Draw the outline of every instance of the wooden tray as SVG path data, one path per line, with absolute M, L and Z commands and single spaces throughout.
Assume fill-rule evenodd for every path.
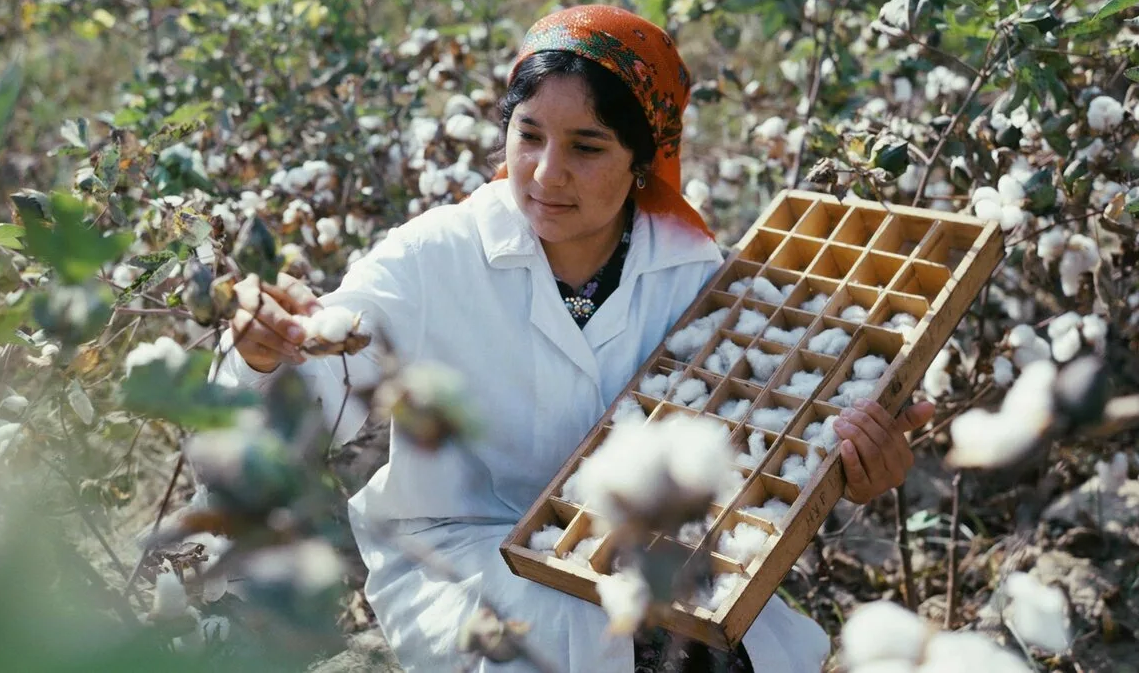
M 757 470 L 740 469 L 747 479 L 732 501 L 715 503 L 709 513 L 716 517 L 703 545 L 716 549 L 715 538 L 741 521 L 762 527 L 771 533 L 761 553 L 746 566 L 713 552 L 712 571 L 744 573 L 745 578 L 715 612 L 674 601 L 660 626 L 724 650 L 737 645 L 845 491 L 845 476 L 837 452 L 830 452 L 803 488 L 779 476 L 786 456 L 821 450 L 800 439 L 807 425 L 842 411 L 830 401 L 839 385 L 849 379 L 854 361 L 868 354 L 881 355 L 890 363 L 869 396 L 893 414 L 898 413 L 1003 256 L 1000 226 L 964 215 L 882 204 L 802 191 L 781 192 L 733 250 L 722 267 L 670 331 L 670 335 L 719 308 L 730 310 L 709 343 L 689 361 L 676 360 L 662 342 L 501 545 L 501 552 L 513 573 L 598 604 L 595 580 L 609 571 L 614 545 L 607 537 L 589 557 L 588 568 L 560 558 L 586 536 L 595 514 L 585 505 L 560 499 L 563 484 L 607 435 L 618 403 L 628 396 L 639 402 L 652 422 L 675 412 L 719 418 L 731 429 L 734 447 L 746 454 L 749 433 L 764 432 L 768 450 Z M 753 381 L 746 357 L 739 359 L 724 376 L 705 369 L 705 362 L 724 338 L 744 347 L 786 356 L 766 384 Z M 645 374 L 682 372 L 665 397 L 684 379 L 701 378 L 712 395 L 701 411 L 637 391 Z M 794 347 L 730 330 L 744 308 L 766 313 L 769 326 L 808 328 Z M 728 292 L 734 282 L 761 274 L 788 292 L 780 305 L 759 301 L 750 290 L 741 295 Z M 754 410 L 776 404 L 794 409 L 794 416 L 779 433 L 749 426 Z M 809 397 L 797 397 L 776 391 L 799 369 L 824 370 L 824 379 Z M 854 337 L 836 356 L 811 352 L 807 347 L 812 336 L 837 326 Z M 551 555 L 528 548 L 530 535 L 551 522 L 566 529 Z M 780 521 L 764 521 L 740 512 L 741 507 L 761 504 L 776 497 L 791 506 Z M 724 400 L 745 399 L 751 403 L 741 422 L 715 416 Z M 882 325 L 898 311 L 918 317 L 917 326 L 903 332 Z M 821 292 L 830 296 L 820 313 L 800 310 L 800 304 Z M 855 303 L 869 312 L 862 323 L 844 320 L 840 314 Z M 673 545 L 693 555 L 697 548 L 659 535 L 651 545 Z

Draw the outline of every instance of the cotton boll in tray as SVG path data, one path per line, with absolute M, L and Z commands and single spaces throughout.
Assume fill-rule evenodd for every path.
M 800 309 L 813 313 L 821 313 L 825 307 L 831 296 L 820 292 L 800 305 Z
M 717 329 L 730 312 L 730 308 L 721 308 L 695 321 L 667 338 L 665 344 L 666 349 L 682 361 L 689 362 L 713 337 Z
M 558 526 L 552 524 L 548 524 L 540 530 L 534 532 L 531 536 L 528 544 L 529 548 L 535 551 L 552 554 L 557 542 L 564 533 L 564 529 Z
M 732 470 L 726 474 L 714 499 L 717 503 L 726 504 L 730 502 L 742 488 L 746 480 L 742 474 L 735 470 Z
M 739 512 L 774 524 L 779 524 L 790 510 L 790 505 L 776 498 L 770 498 L 760 507 L 752 506 L 741 508 Z
M 642 379 L 638 387 L 639 392 L 648 396 L 660 399 L 664 399 L 669 388 L 677 382 L 681 376 L 681 372 L 677 371 L 666 374 L 661 373 L 657 374 L 650 373 L 645 375 Z
M 694 521 L 683 524 L 680 528 L 677 534 L 677 540 L 685 544 L 696 546 L 711 528 L 715 520 L 714 514 L 710 514 L 700 521 Z
M 908 336 L 918 324 L 919 318 L 908 313 L 903 312 L 899 312 L 892 315 L 887 321 L 882 324 L 882 327 L 895 331 L 901 332 L 903 335 Z
M 840 327 L 835 327 L 826 330 L 811 338 L 808 342 L 807 348 L 811 351 L 828 355 L 835 356 L 842 352 L 851 341 L 853 337 Z
M 772 377 L 785 356 L 778 354 L 772 354 L 766 353 L 758 349 L 752 348 L 745 351 L 745 357 L 752 371 L 752 375 L 751 380 L 758 383 L 766 384 Z
M 771 535 L 761 527 L 744 522 L 740 522 L 732 530 L 721 533 L 715 550 L 722 555 L 740 562 L 745 567 L 758 555 Z
M 750 417 L 750 424 L 776 433 L 780 432 L 794 416 L 795 410 L 784 407 L 775 407 L 771 408 L 762 408 L 754 410 Z
M 731 330 L 741 334 L 752 336 L 758 335 L 767 326 L 768 316 L 758 310 L 750 309 L 743 309 L 740 314 L 736 323 Z
M 721 404 L 715 413 L 720 417 L 735 421 L 739 421 L 743 419 L 752 401 L 745 399 L 731 399 Z
M 768 326 L 762 335 L 764 339 L 788 346 L 795 346 L 807 332 L 807 327 L 795 327 L 789 330 L 784 329 L 776 326 Z
M 744 354 L 745 348 L 738 345 L 728 339 L 724 339 L 717 347 L 715 351 L 709 355 L 703 364 L 703 368 L 721 376 L 726 375 L 731 368 Z
M 762 276 L 756 276 L 751 282 L 751 291 L 759 300 L 769 304 L 780 305 L 783 301 L 794 289 L 794 284 L 790 284 L 786 285 L 781 289 L 777 287 L 768 279 Z M 738 284 L 744 281 L 737 281 Z M 732 287 L 736 287 L 735 283 Z
M 804 488 L 821 463 L 821 457 L 814 451 L 810 451 L 805 458 L 797 454 L 788 454 L 784 460 L 780 470 L 780 477 L 797 485 L 800 489 Z
M 790 381 L 777 389 L 779 391 L 794 396 L 808 399 L 824 378 L 824 373 L 820 368 L 813 371 L 799 371 L 792 374 Z
M 690 378 L 679 383 L 675 388 L 672 395 L 672 401 L 685 406 L 702 411 L 709 398 L 709 393 L 707 385 L 702 379 Z
M 600 536 L 582 538 L 573 548 L 562 555 L 562 559 L 584 567 L 589 567 L 589 559 L 597 550 L 604 539 Z
M 766 442 L 762 431 L 753 431 L 748 438 L 748 452 L 736 454 L 736 464 L 747 469 L 757 469 L 765 456 L 767 452 Z
M 853 368 L 853 379 L 858 380 L 871 380 L 876 381 L 883 375 L 888 367 L 888 363 L 884 357 L 877 355 L 871 354 L 854 361 Z
M 841 407 L 851 407 L 856 399 L 867 398 L 871 396 L 877 384 L 877 380 L 853 380 L 844 382 L 838 386 L 837 393 L 828 400 L 831 404 Z
M 297 316 L 296 318 L 305 333 L 305 340 L 300 349 L 307 354 L 316 356 L 331 355 L 354 355 L 371 343 L 371 336 L 360 332 L 361 315 L 339 306 L 324 308 L 309 316 Z
M 846 321 L 860 324 L 865 322 L 868 317 L 868 310 L 859 305 L 855 304 L 846 308 L 841 312 L 839 317 Z
M 628 569 L 600 577 L 595 585 L 602 607 L 610 619 L 609 630 L 615 634 L 630 634 L 635 631 L 642 621 L 652 598 L 650 588 L 641 573 L 633 569 Z
M 612 417 L 612 423 L 625 422 L 642 422 L 647 420 L 647 416 L 642 406 L 636 399 L 628 394 L 619 401 Z
M 803 433 L 803 439 L 813 446 L 819 446 L 829 451 L 833 449 L 838 443 L 840 439 L 832 426 L 837 418 L 836 416 L 829 416 L 823 421 L 818 421 L 808 424 Z
M 720 608 L 725 600 L 733 593 L 740 583 L 747 580 L 746 576 L 739 573 L 723 573 L 716 576 L 709 585 L 700 587 L 692 598 L 693 605 L 715 612 Z

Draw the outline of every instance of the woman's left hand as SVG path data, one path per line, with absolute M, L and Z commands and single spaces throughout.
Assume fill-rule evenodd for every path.
M 834 424 L 835 431 L 842 440 L 839 447 L 847 479 L 846 497 L 853 502 L 863 504 L 902 484 L 915 460 L 905 434 L 926 424 L 933 417 L 934 405 L 929 402 L 921 402 L 905 409 L 895 420 L 877 403 L 866 400 L 856 400 L 853 407 L 844 409 Z

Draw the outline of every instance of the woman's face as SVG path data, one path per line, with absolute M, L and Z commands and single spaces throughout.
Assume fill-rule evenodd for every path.
M 634 179 L 631 169 L 633 153 L 619 142 L 614 132 L 601 124 L 596 118 L 591 93 L 579 76 L 559 76 L 546 79 L 529 99 L 516 106 L 509 123 L 506 142 L 506 158 L 511 189 L 517 203 L 543 241 L 557 243 L 583 239 L 609 232 L 616 225 Z

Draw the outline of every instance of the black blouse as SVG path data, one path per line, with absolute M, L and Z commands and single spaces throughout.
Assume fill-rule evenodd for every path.
M 577 290 L 559 279 L 555 279 L 560 293 L 567 308 L 579 327 L 583 328 L 602 303 L 615 291 L 620 282 L 624 264 L 631 242 L 634 209 L 630 206 L 623 234 L 615 250 L 607 261 L 590 280 Z

